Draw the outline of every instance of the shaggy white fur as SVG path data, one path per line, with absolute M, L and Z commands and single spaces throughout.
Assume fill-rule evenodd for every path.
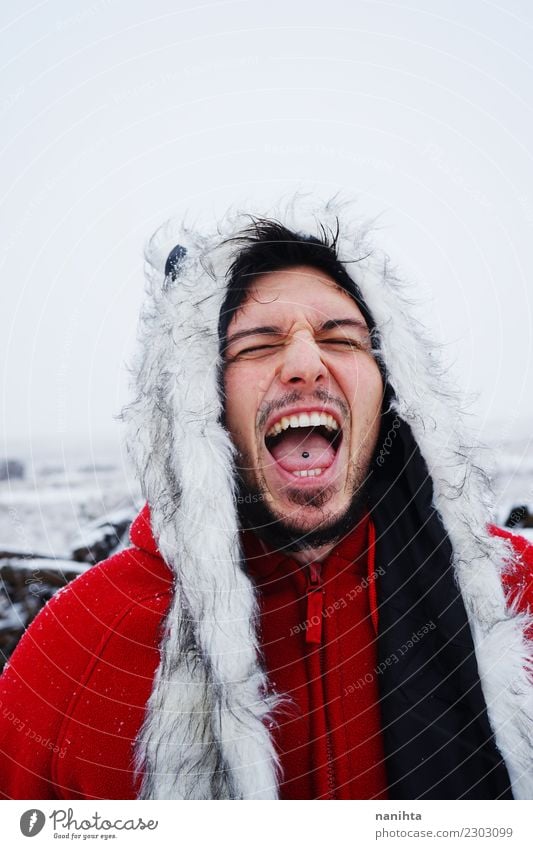
M 142 799 L 275 799 L 278 794 L 279 767 L 269 729 L 279 697 L 271 694 L 259 662 L 256 629 L 257 604 L 252 583 L 240 567 L 232 442 L 219 422 L 221 403 L 218 387 L 219 360 L 217 326 L 228 267 L 237 248 L 222 244 L 250 223 L 247 216 L 232 211 L 206 236 L 183 224 L 166 224 L 148 244 L 146 270 L 150 290 L 140 321 L 140 349 L 135 368 L 136 398 L 124 414 L 129 423 L 129 444 L 152 516 L 153 529 L 161 554 L 174 571 L 176 585 L 146 719 L 137 742 L 137 765 L 144 770 Z M 533 799 L 533 687 L 530 676 L 533 651 L 523 635 L 531 619 L 506 607 L 500 576 L 511 553 L 509 546 L 483 529 L 490 511 L 487 489 L 462 422 L 460 399 L 444 378 L 429 341 L 415 318 L 403 284 L 391 271 L 386 257 L 367 243 L 367 228 L 353 216 L 350 204 L 310 200 L 304 196 L 259 214 L 279 220 L 294 231 L 318 236 L 320 225 L 339 231 L 338 257 L 359 287 L 376 323 L 382 342 L 381 353 L 397 398 L 396 413 L 410 425 L 433 480 L 434 502 L 453 546 L 455 571 L 473 633 L 480 677 L 492 728 L 511 777 L 516 799 Z M 179 243 L 188 249 L 174 282 L 163 274 L 169 251 Z

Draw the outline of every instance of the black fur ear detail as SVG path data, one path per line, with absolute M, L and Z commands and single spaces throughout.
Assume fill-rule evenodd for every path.
M 186 248 L 178 244 L 170 252 L 166 261 L 165 268 L 165 277 L 170 279 L 173 283 L 175 281 L 178 274 L 179 265 L 186 255 L 187 253 Z

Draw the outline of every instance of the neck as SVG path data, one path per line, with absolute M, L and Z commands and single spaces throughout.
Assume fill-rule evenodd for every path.
M 290 551 L 288 552 L 293 560 L 302 565 L 306 565 L 313 562 L 317 562 L 320 563 L 324 561 L 335 546 L 337 542 L 334 542 L 314 548 L 308 548 L 300 550 Z

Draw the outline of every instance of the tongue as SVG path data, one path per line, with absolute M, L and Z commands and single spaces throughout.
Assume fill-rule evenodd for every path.
M 302 429 L 288 429 L 278 439 L 272 448 L 271 453 L 277 462 L 287 471 L 291 472 L 319 468 L 328 468 L 333 462 L 336 453 L 326 438 L 317 432 L 307 432 Z

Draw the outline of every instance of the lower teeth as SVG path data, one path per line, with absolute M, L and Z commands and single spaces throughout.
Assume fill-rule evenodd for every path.
M 316 469 L 306 470 L 297 471 L 293 472 L 293 475 L 299 477 L 313 476 L 317 476 L 321 474 L 323 470 L 321 467 Z

